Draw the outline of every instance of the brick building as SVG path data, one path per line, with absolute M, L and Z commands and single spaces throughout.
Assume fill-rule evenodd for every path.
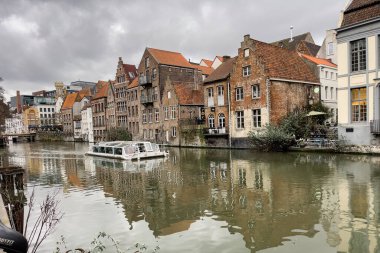
M 185 132 L 188 131 L 188 134 L 193 135 L 201 117 L 201 110 L 203 107 L 203 90 L 201 86 L 195 89 L 192 83 L 186 83 L 172 82 L 167 79 L 164 89 L 162 97 L 163 119 L 162 130 L 154 132 L 151 129 L 149 133 L 149 137 L 152 133 L 156 139 L 161 138 L 160 133 L 164 134 L 164 142 L 179 146 L 191 144 L 190 138 L 195 136 L 186 136 Z M 160 122 L 159 111 L 155 111 L 153 118 L 153 122 Z M 193 143 L 199 143 L 197 140 L 193 139 Z M 192 133 L 191 130 L 195 130 Z
M 106 121 L 107 129 L 113 129 L 117 127 L 116 106 L 115 99 L 114 84 L 116 84 L 112 81 L 109 81 L 108 89 L 107 93 L 107 97 L 106 116 Z
M 319 80 L 308 65 L 302 59 L 296 52 L 251 39 L 249 35 L 245 35 L 237 56 L 230 79 L 231 108 L 230 119 L 230 134 L 232 145 L 242 145 L 251 131 L 259 131 L 266 123 L 277 124 L 285 116 L 292 111 L 320 101 L 320 85 Z
M 116 126 L 124 129 L 128 129 L 128 112 L 127 108 L 128 108 L 127 94 L 128 86 L 137 76 L 137 71 L 135 65 L 125 64 L 120 56 L 119 59 L 116 72 L 114 88 L 115 97 L 116 113 Z
M 128 85 L 127 94 L 127 107 L 128 119 L 127 117 L 128 129 L 129 131 L 132 135 L 133 140 L 140 140 L 141 138 L 141 134 L 139 130 L 139 125 L 140 119 L 139 115 L 140 108 L 139 95 L 139 91 L 138 78 L 136 78 Z
M 68 95 L 67 95 L 61 108 L 60 113 L 60 117 L 62 121 L 63 129 L 64 133 L 68 134 L 69 135 L 73 135 L 73 130 L 74 132 L 73 125 L 73 106 L 75 102 L 77 97 L 77 93 L 72 93 Z
M 188 85 L 190 89 L 196 90 L 200 88 L 199 86 L 202 81 L 202 71 L 198 70 L 195 66 L 189 63 L 180 53 L 150 48 L 146 48 L 141 60 L 138 68 L 139 78 L 140 95 L 139 99 L 141 107 L 141 117 L 142 119 L 140 129 L 143 139 L 162 143 L 167 142 L 166 133 L 167 128 L 164 128 L 164 117 L 165 113 L 162 101 L 166 84 L 167 85 L 172 85 L 175 83 L 180 83 Z M 179 104 L 175 105 L 171 105 L 171 109 L 177 116 L 179 112 Z
M 92 99 L 91 101 L 93 125 L 94 139 L 95 142 L 104 141 L 106 140 L 106 132 L 107 128 L 106 121 L 106 114 L 107 98 L 109 86 L 109 82 L 103 81 L 99 81 L 97 84 L 97 91 L 95 95 Z
M 209 145 L 228 146 L 229 124 L 229 88 L 230 78 L 236 58 L 228 58 L 226 56 L 223 62 L 215 71 L 211 73 L 209 77 L 205 79 L 203 87 L 204 91 L 204 116 L 202 119 L 207 127 L 205 132 L 206 142 Z

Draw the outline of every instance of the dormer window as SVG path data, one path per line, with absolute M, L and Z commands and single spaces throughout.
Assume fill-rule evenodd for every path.
M 129 72 L 129 75 L 132 80 L 135 76 L 136 75 L 132 72 Z
M 249 57 L 249 49 L 247 48 L 248 49 L 244 49 L 244 57 Z

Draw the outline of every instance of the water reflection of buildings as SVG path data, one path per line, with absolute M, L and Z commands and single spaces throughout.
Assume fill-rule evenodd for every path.
M 114 198 L 122 207 L 132 230 L 135 222 L 145 220 L 154 236 L 161 237 L 189 230 L 196 222 L 202 222 L 204 216 L 210 216 L 214 220 L 228 222 L 226 228 L 231 234 L 237 233 L 242 235 L 245 246 L 253 252 L 269 248 L 278 247 L 280 253 L 285 241 L 292 240 L 293 236 L 300 235 L 315 241 L 319 232 L 326 235 L 319 243 L 329 246 L 339 252 L 379 252 L 380 190 L 380 158 L 361 156 L 314 154 L 253 154 L 247 151 L 209 150 L 197 149 L 171 149 L 168 160 L 156 160 L 142 161 L 138 164 L 111 160 L 98 160 L 88 157 L 84 159 L 71 153 L 58 152 L 34 153 L 30 150 L 31 155 L 25 158 L 29 168 L 30 178 L 39 177 L 47 183 L 61 183 L 68 187 L 88 189 L 96 184 L 100 184 L 106 195 Z

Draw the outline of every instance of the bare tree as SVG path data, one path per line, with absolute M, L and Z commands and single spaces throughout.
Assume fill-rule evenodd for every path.
M 26 219 L 24 233 L 25 238 L 27 238 L 29 245 L 28 252 L 33 253 L 37 252 L 38 248 L 41 244 L 54 230 L 56 226 L 61 220 L 64 214 L 59 210 L 58 206 L 60 202 L 57 198 L 58 191 L 52 194 L 48 194 L 40 205 L 40 214 L 29 232 L 29 225 L 32 211 L 34 210 L 35 200 L 35 191 L 34 188 L 30 197 L 28 206 L 29 208 Z

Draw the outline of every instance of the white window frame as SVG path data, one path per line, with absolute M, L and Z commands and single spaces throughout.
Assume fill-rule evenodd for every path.
M 214 95 L 214 94 L 212 86 L 211 88 L 207 88 L 208 97 L 210 98 L 215 96 Z
M 249 66 L 244 66 L 242 69 L 243 78 L 244 77 L 246 77 L 251 75 L 251 65 L 247 65 Z
M 208 125 L 210 129 L 214 129 L 215 127 L 215 116 L 212 114 L 211 113 L 208 117 Z
M 242 101 L 244 98 L 244 91 L 243 87 L 237 87 L 235 90 L 235 94 L 236 92 L 235 97 L 236 101 Z
M 245 50 L 244 48 L 244 57 L 249 57 L 249 52 L 250 54 L 249 49 L 250 48 L 246 48 Z
M 261 109 L 253 109 L 252 111 L 253 127 L 256 128 L 260 128 L 262 126 Z
M 256 84 L 251 86 L 252 92 L 252 99 L 256 99 L 261 97 L 260 86 L 259 84 Z
M 244 129 L 244 111 L 236 111 L 236 128 L 239 129 Z

